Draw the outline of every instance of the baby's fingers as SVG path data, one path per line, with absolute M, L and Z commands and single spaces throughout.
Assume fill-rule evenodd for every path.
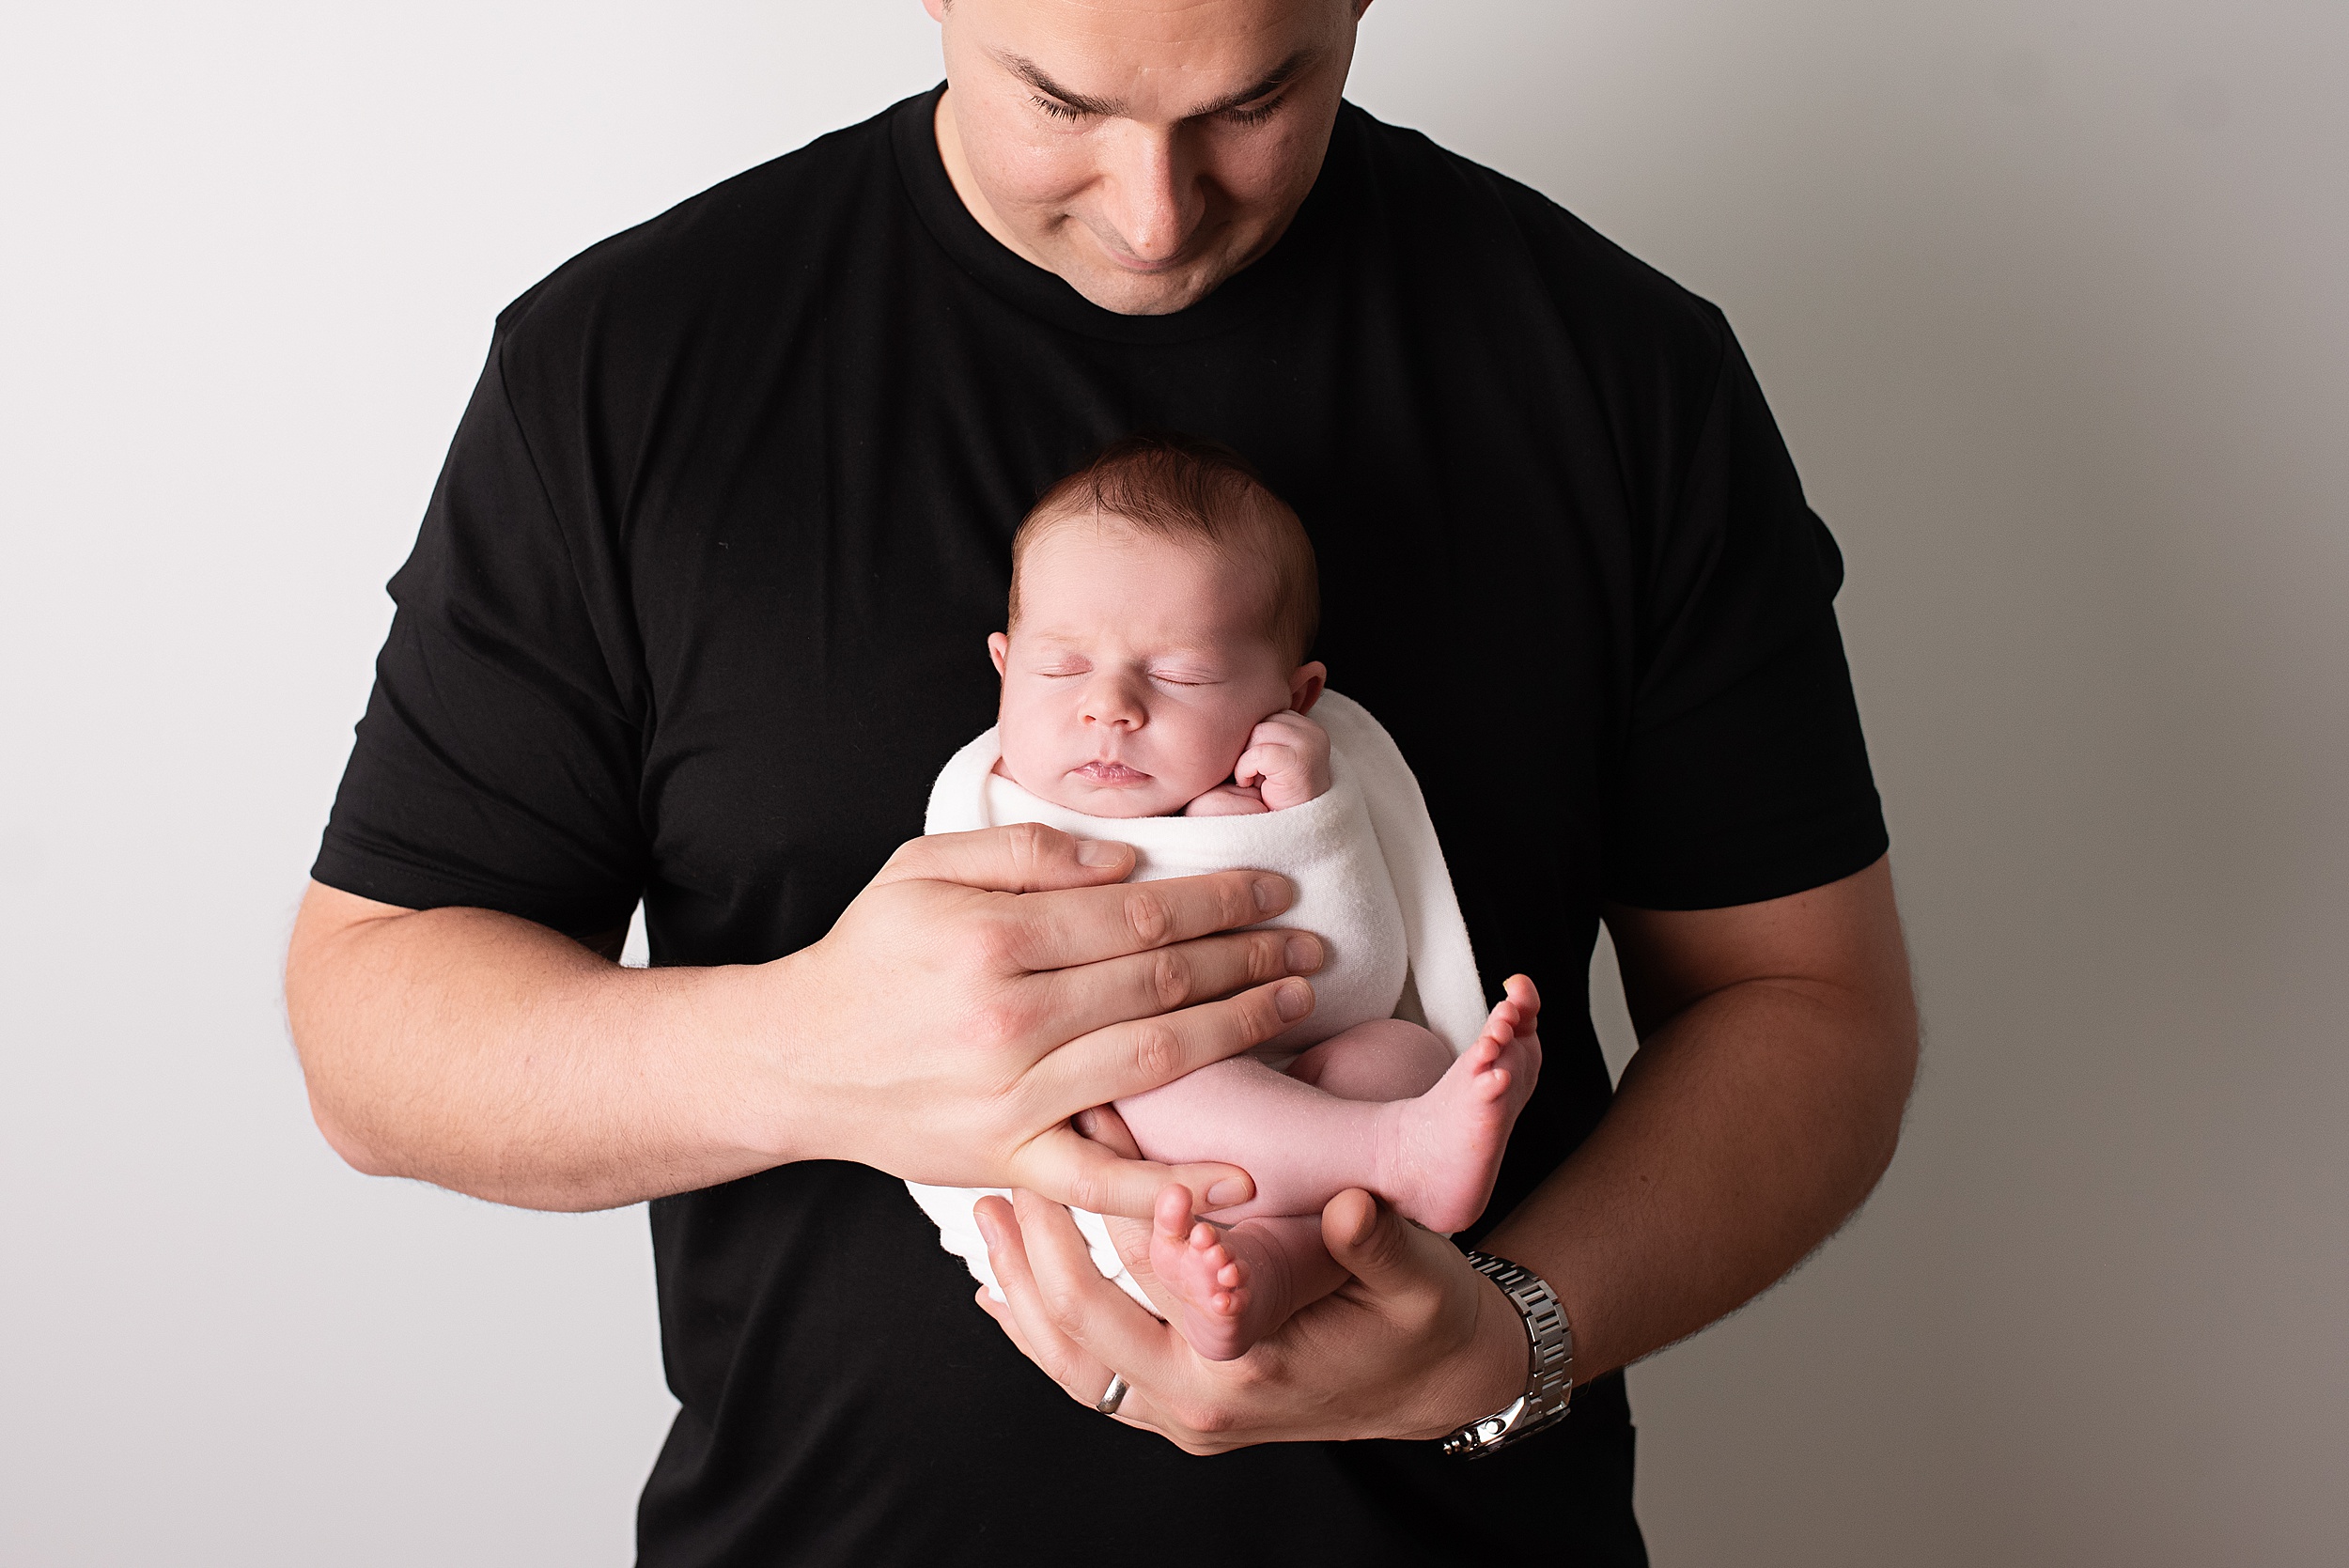
M 1234 781 L 1242 787 L 1254 787 L 1267 778 L 1295 768 L 1297 764 L 1295 749 L 1283 741 L 1253 744 L 1239 758 L 1235 768 Z

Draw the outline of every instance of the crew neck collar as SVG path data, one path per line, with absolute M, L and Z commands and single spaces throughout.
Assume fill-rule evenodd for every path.
M 1343 104 L 1323 167 L 1304 203 L 1271 250 L 1187 309 L 1167 315 L 1125 315 L 1096 305 L 1056 274 L 1019 256 L 987 231 L 956 193 L 937 146 L 934 115 L 946 87 L 943 83 L 927 93 L 902 101 L 892 114 L 891 132 L 895 160 L 909 198 L 935 241 L 968 275 L 1003 300 L 1057 327 L 1108 340 L 1144 344 L 1190 341 L 1230 331 L 1252 319 L 1294 287 L 1322 246 L 1332 196 L 1354 143 L 1353 106 Z

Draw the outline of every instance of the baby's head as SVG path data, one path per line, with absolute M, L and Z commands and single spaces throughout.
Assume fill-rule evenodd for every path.
M 1135 817 L 1173 814 L 1228 779 L 1256 723 L 1283 709 L 1309 710 L 1323 688 L 1324 667 L 1305 660 L 1317 628 L 1318 592 L 1313 548 L 1296 514 L 1237 456 L 1220 447 L 1175 438 L 1138 436 L 1120 442 L 1049 489 L 1015 535 L 1008 632 L 991 634 L 988 646 L 1003 680 L 999 720 L 1003 771 L 1035 797 L 1093 816 Z

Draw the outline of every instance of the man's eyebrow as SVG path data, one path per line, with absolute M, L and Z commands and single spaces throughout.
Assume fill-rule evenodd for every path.
M 1035 61 L 1023 56 L 1006 54 L 998 55 L 999 64 L 1025 81 L 1038 92 L 1053 99 L 1081 113 L 1114 117 L 1122 112 L 1122 104 L 1116 101 L 1094 98 L 1072 91 L 1055 83 Z
M 1270 95 L 1291 81 L 1314 62 L 1317 52 L 1304 49 L 1288 57 L 1250 86 L 1195 109 L 1186 117 L 1199 118 L 1245 105 Z
M 1091 97 L 1059 85 L 1034 60 L 1015 54 L 1001 54 L 998 62 L 1037 91 L 1081 113 L 1113 117 L 1124 114 L 1123 101 Z M 1185 118 L 1200 118 L 1251 103 L 1280 89 L 1314 63 L 1317 52 L 1306 49 L 1289 56 L 1251 85 L 1193 109 Z

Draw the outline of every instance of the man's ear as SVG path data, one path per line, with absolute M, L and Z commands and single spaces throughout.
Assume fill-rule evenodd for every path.
M 1007 633 L 994 632 L 988 635 L 988 644 L 989 654 L 999 677 L 1005 674 L 1008 642 Z
M 1318 660 L 1300 665 L 1293 674 L 1290 682 L 1292 710 L 1301 714 L 1309 713 L 1326 688 L 1326 667 Z

